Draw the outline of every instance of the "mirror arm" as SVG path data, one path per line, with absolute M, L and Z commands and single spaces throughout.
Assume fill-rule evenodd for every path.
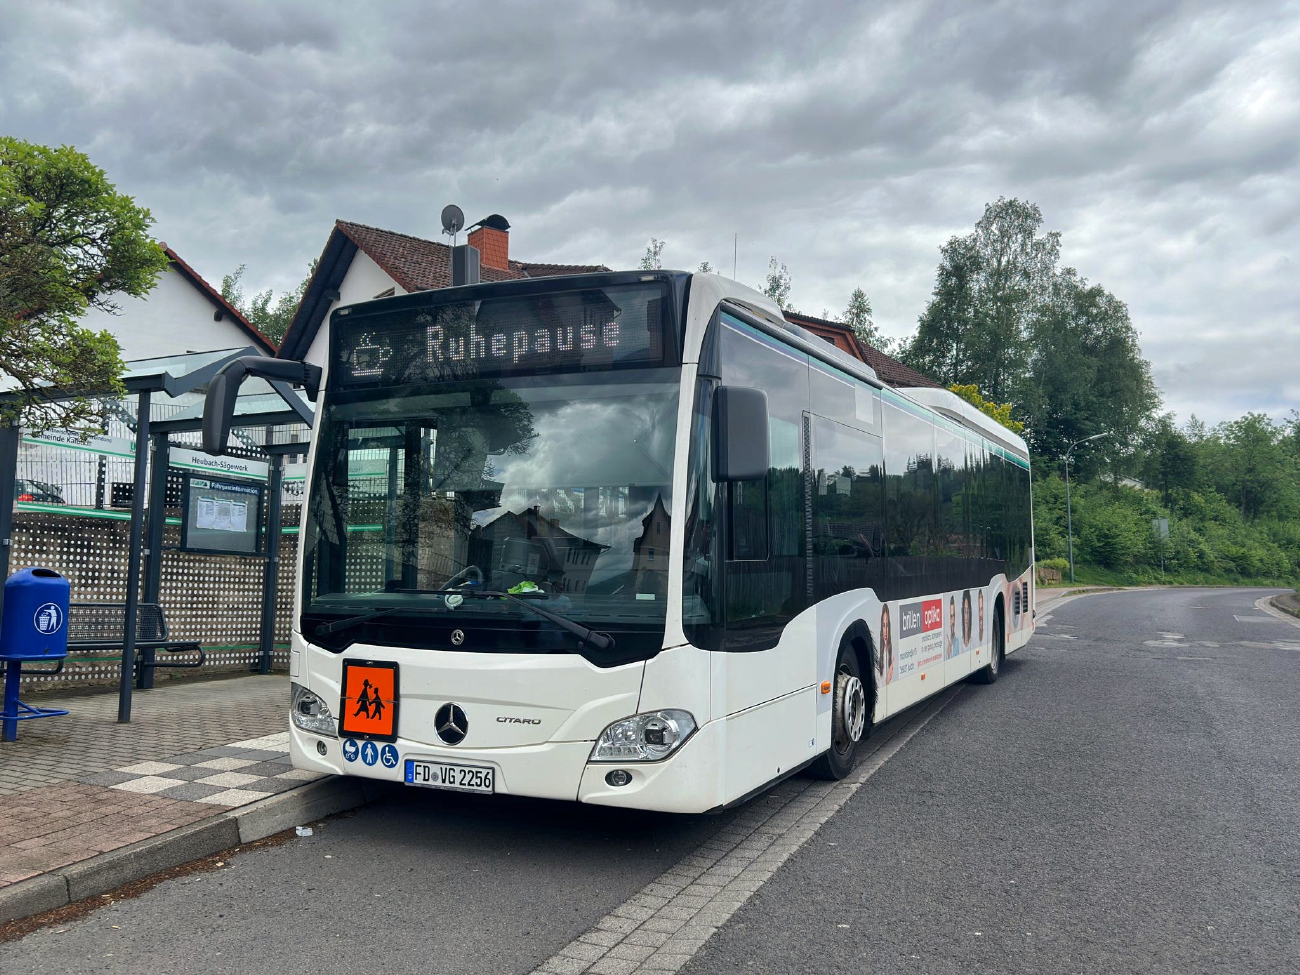
M 323 373 L 321 367 L 304 361 L 266 358 L 259 356 L 243 356 L 232 361 L 222 368 L 209 383 L 205 400 L 202 431 L 204 452 L 214 455 L 224 455 L 233 421 L 234 412 L 240 388 L 245 379 L 251 376 L 302 387 L 309 399 L 315 401 L 319 394 Z

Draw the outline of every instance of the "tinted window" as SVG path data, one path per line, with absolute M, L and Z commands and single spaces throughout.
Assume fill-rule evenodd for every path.
M 721 326 L 722 380 L 725 384 L 763 389 L 768 393 L 770 466 L 767 480 L 726 485 L 731 533 L 725 597 L 727 624 L 726 646 L 733 649 L 761 649 L 775 644 L 784 625 L 808 603 L 804 552 L 805 520 L 802 438 L 803 415 L 808 408 L 808 357 L 781 345 L 725 314 Z M 756 519 L 765 517 L 766 539 L 761 545 L 753 541 L 761 532 Z
M 878 586 L 883 579 L 885 532 L 883 509 L 883 452 L 879 438 L 830 420 L 813 417 L 812 479 L 814 594 L 818 600 L 851 589 Z
M 965 437 L 944 427 L 936 427 L 936 474 L 938 506 L 933 554 L 944 559 L 940 566 L 942 579 L 938 589 L 954 589 L 968 585 L 969 534 L 967 527 L 965 490 L 966 474 Z

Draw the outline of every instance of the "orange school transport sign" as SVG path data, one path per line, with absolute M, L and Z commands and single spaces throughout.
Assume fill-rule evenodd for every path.
M 340 717 L 340 736 L 387 741 L 396 739 L 398 703 L 398 664 L 393 662 L 360 661 L 344 660 L 343 665 L 343 686 Z

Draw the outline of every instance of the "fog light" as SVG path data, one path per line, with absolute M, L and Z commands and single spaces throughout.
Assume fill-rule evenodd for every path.
M 326 744 L 322 741 L 318 741 L 316 744 L 316 749 L 319 755 L 324 756 L 327 754 L 327 748 Z
M 605 778 L 608 785 L 615 787 L 622 787 L 627 785 L 632 781 L 632 776 L 627 770 L 617 769 L 608 773 Z

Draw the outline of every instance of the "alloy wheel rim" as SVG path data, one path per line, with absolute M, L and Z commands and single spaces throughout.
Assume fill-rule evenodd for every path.
M 838 677 L 840 709 L 840 728 L 843 750 L 852 746 L 862 739 L 866 721 L 866 702 L 864 686 L 859 678 L 847 673 L 841 673 Z

